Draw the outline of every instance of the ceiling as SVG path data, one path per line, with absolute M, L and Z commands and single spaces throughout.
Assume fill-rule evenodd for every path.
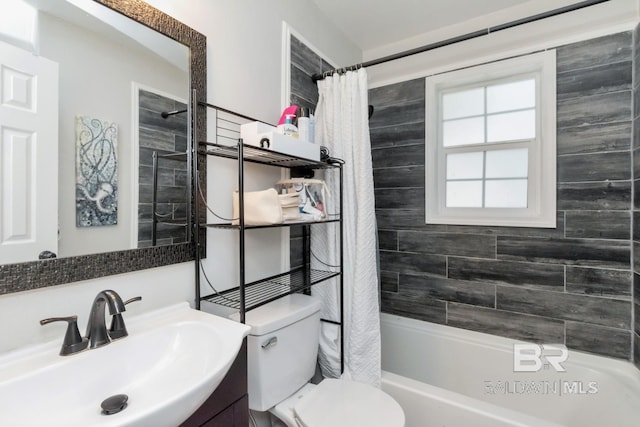
M 461 23 L 485 15 L 530 2 L 530 0 L 373 0 L 313 0 L 316 5 L 358 46 L 365 51 L 445 27 Z

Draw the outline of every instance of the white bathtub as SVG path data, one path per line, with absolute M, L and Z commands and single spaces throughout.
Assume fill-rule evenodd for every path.
M 640 371 L 630 363 L 578 352 L 570 351 L 567 360 L 561 363 L 567 372 L 557 372 L 551 365 L 536 372 L 514 372 L 514 344 L 523 342 L 386 314 L 382 314 L 381 324 L 382 340 L 382 388 L 399 402 L 405 411 L 407 427 L 500 427 L 505 426 L 566 427 L 640 427 Z

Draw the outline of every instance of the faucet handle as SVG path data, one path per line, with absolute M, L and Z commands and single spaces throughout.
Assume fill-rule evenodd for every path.
M 143 300 L 141 296 L 137 296 L 132 298 L 131 298 L 125 301 L 124 304 L 125 306 L 130 303 Z
M 109 331 L 109 335 L 112 340 L 122 338 L 128 336 L 128 334 L 121 312 L 112 316 L 112 320 Z M 136 296 L 124 302 L 125 307 L 129 303 L 143 300 L 141 296 Z
M 81 336 L 78 329 L 77 322 L 77 315 L 65 317 L 57 317 L 40 320 L 40 324 L 44 325 L 55 322 L 61 321 L 65 321 L 68 323 L 67 328 L 61 349 L 59 355 L 65 356 L 79 352 L 87 348 L 88 344 L 88 339 Z

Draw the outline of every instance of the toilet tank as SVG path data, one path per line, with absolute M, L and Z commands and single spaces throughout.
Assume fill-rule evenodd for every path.
M 265 411 L 284 400 L 298 390 L 311 379 L 315 371 L 318 348 L 320 321 L 320 302 L 309 295 L 292 294 L 245 313 L 245 323 L 252 328 L 248 337 L 248 378 L 249 408 L 258 411 Z M 230 317 L 237 321 L 240 316 L 236 313 Z

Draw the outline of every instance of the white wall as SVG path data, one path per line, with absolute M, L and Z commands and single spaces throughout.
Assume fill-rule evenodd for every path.
M 26 345 L 58 339 L 62 342 L 66 328 L 66 323 L 62 322 L 41 326 L 39 320 L 50 317 L 77 315 L 80 332 L 84 334 L 92 302 L 99 291 L 106 289 L 113 289 L 125 300 L 135 296 L 143 296 L 142 301 L 129 304 L 124 314 L 125 322 L 127 317 L 182 301 L 194 302 L 193 263 L 184 263 L 174 265 L 69 284 L 0 296 L 0 321 L 3 325 L 0 340 L 0 353 Z
M 278 122 L 283 106 L 281 81 L 282 69 L 283 21 L 288 23 L 306 40 L 339 65 L 349 65 L 361 61 L 361 51 L 349 41 L 321 14 L 312 1 L 275 0 L 269 1 L 228 0 L 218 1 L 197 0 L 186 2 L 175 0 L 148 0 L 150 4 L 173 16 L 207 36 L 208 102 L 271 123 Z M 282 242 L 287 242 L 287 229 L 252 230 L 246 234 L 246 280 L 250 282 L 259 278 L 279 273 L 288 261 L 288 251 L 281 251 Z M 238 241 L 236 232 L 211 229 L 207 232 L 207 257 L 202 263 L 217 290 L 224 290 L 238 285 Z M 237 171 L 235 162 L 210 158 L 208 162 L 208 204 L 220 215 L 231 217 L 231 194 L 237 187 Z M 245 184 L 246 190 L 261 190 L 272 186 L 281 177 L 279 169 L 250 165 L 246 168 L 250 173 Z M 203 295 L 212 294 L 203 279 L 201 288 Z M 209 120 L 209 140 L 214 141 L 212 120 Z
M 208 102 L 269 122 L 277 121 L 281 111 L 280 97 L 282 26 L 282 21 L 288 22 L 307 40 L 341 66 L 351 65 L 361 60 L 361 51 L 324 17 L 311 0 L 218 0 L 214 1 L 206 0 L 146 0 L 149 4 L 171 15 L 207 36 Z
M 137 82 L 188 100 L 188 74 L 139 48 L 128 48 L 103 36 L 46 14 L 41 14 L 39 21 L 40 33 L 40 55 L 59 63 L 60 76 L 59 125 L 59 172 L 58 191 L 59 211 L 58 216 L 60 235 L 58 255 L 64 257 L 126 249 L 131 248 L 132 209 L 137 211 L 137 206 L 132 206 L 132 191 L 137 191 L 137 184 L 132 183 L 132 82 Z M 75 120 L 76 115 L 86 115 L 118 124 L 118 225 L 98 227 L 76 227 L 75 182 L 76 141 Z
M 321 16 L 310 0 L 272 0 L 268 1 L 226 0 L 192 0 L 187 2 L 180 0 L 152 0 L 148 2 L 207 36 L 208 52 L 208 100 L 212 103 L 267 121 L 276 121 L 281 111 L 281 42 L 282 20 L 288 21 L 306 39 L 341 65 L 348 65 L 360 61 L 361 52 Z M 141 294 L 145 300 L 136 307 L 134 303 L 127 310 L 129 315 L 185 300 L 194 301 L 194 263 L 186 263 L 176 265 L 83 282 L 0 296 L 0 324 L 15 326 L 15 331 L 5 326 L 0 339 L 0 352 L 27 344 L 53 339 L 62 339 L 65 325 L 48 325 L 44 329 L 37 321 L 46 317 L 78 314 L 81 331 L 85 326 L 89 308 L 95 294 L 102 289 L 113 288 L 125 298 Z M 253 248 L 247 259 L 248 263 L 269 269 L 274 262 L 280 263 L 280 237 L 276 235 L 262 241 L 254 236 Z M 210 271 L 212 276 L 219 277 L 221 271 L 233 272 L 237 266 L 218 260 Z M 210 186 L 209 199 L 227 198 L 230 204 L 231 195 L 226 187 L 222 192 Z M 231 253 L 233 247 L 210 238 L 208 247 Z M 274 172 L 265 172 L 271 181 Z M 249 185 L 259 185 L 258 178 Z

